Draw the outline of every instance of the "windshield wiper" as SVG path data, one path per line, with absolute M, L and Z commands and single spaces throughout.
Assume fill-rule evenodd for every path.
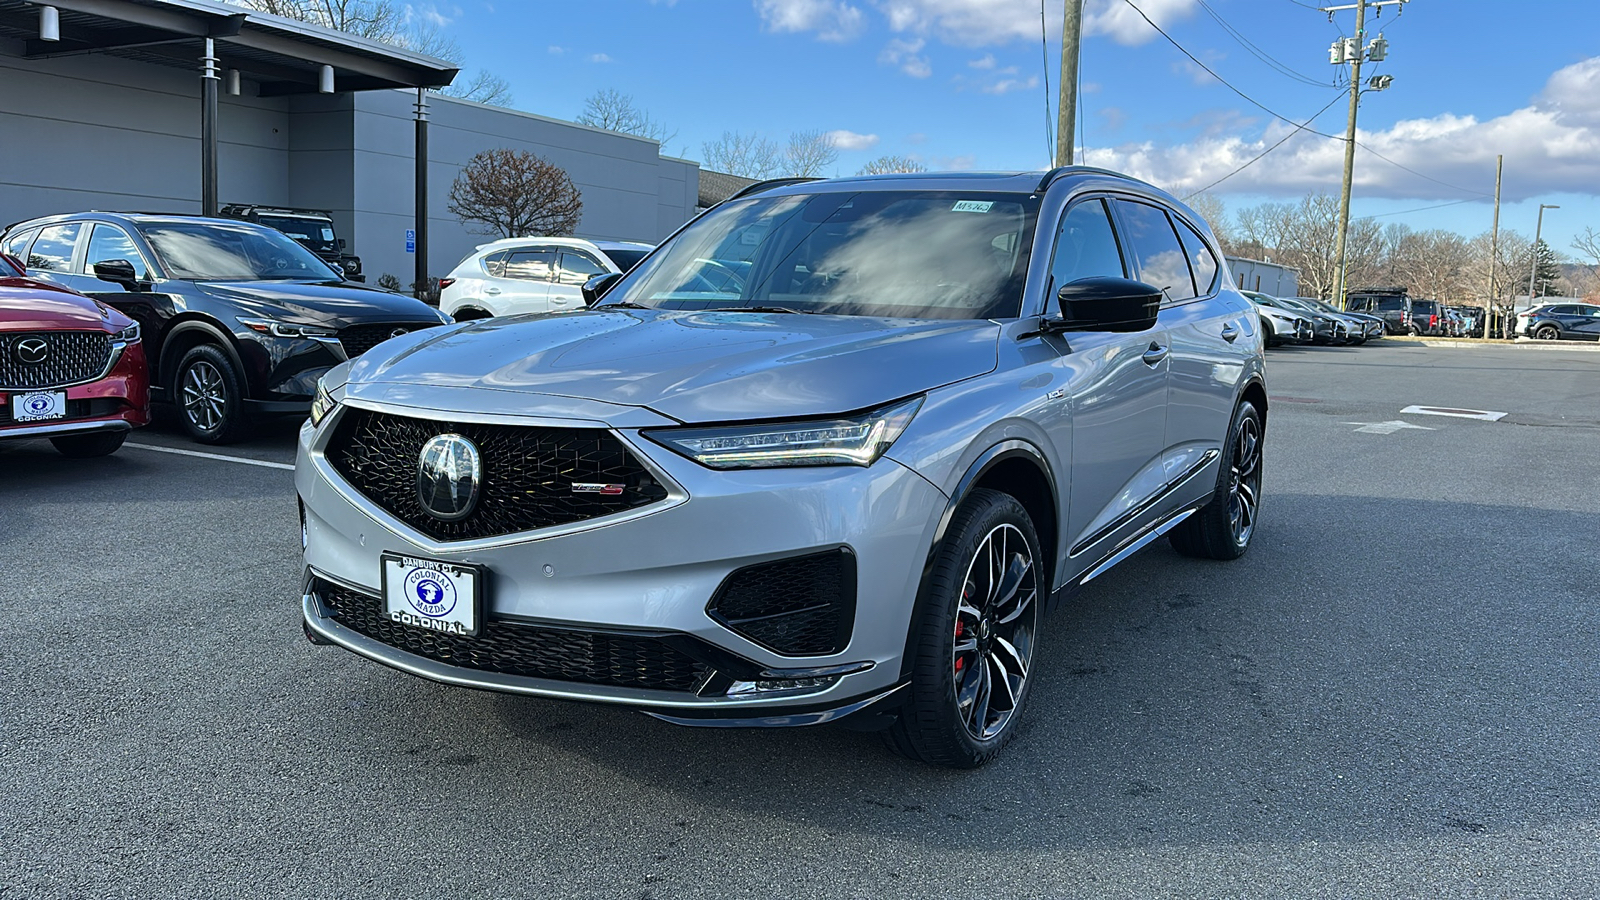
M 591 308 L 599 310 L 617 308 L 648 310 L 653 310 L 657 308 L 638 304 L 627 301 L 616 301 L 618 302 L 600 304 Z
M 713 311 L 726 311 L 760 313 L 799 314 L 810 314 L 809 312 L 788 307 L 780 306 L 752 306 L 750 307 L 731 307 L 717 308 Z

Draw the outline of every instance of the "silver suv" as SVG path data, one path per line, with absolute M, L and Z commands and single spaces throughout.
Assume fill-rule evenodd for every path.
M 588 311 L 471 322 L 396 338 L 327 374 L 300 440 L 296 482 L 302 504 L 306 635 L 407 672 L 446 683 L 538 696 L 621 704 L 682 725 L 794 726 L 848 720 L 857 728 L 886 728 L 892 746 L 927 763 L 970 768 L 991 759 L 1013 735 L 1034 681 L 1042 611 L 1164 534 L 1182 554 L 1221 560 L 1243 555 L 1256 528 L 1266 407 L 1261 334 L 1254 308 L 1219 273 L 1221 255 L 1203 220 L 1161 190 L 1113 172 L 1067 167 L 1044 174 L 927 174 L 758 184 L 697 218 L 631 271 L 591 280 Z

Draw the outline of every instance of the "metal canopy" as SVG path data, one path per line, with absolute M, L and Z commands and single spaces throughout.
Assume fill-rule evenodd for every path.
M 0 37 L 21 41 L 24 58 L 43 58 L 91 53 L 103 53 L 147 63 L 194 71 L 207 38 L 213 38 L 221 67 L 240 70 L 259 83 L 261 97 L 318 92 L 321 66 L 332 66 L 337 92 L 398 88 L 445 87 L 459 71 L 450 63 L 376 41 L 211 0 L 0 0 Z M 53 6 L 59 11 L 60 41 L 39 41 L 40 7 Z

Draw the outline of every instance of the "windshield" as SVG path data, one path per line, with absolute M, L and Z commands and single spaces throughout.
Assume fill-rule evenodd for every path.
M 331 221 L 326 219 L 262 215 L 258 217 L 259 223 L 275 229 L 294 239 L 318 253 L 337 253 L 336 237 Z
M 623 272 L 629 271 L 645 257 L 649 251 L 641 249 L 602 249 L 602 252 Z
M 140 228 L 171 277 L 192 280 L 339 280 L 338 276 L 315 254 L 278 231 L 246 223 L 226 224 L 211 222 L 164 222 L 144 225 Z
M 826 192 L 730 202 L 709 212 L 631 274 L 606 300 L 664 309 L 718 309 L 748 307 L 778 307 L 799 312 L 911 318 L 965 319 L 1018 317 L 1039 201 L 1029 195 L 974 192 Z

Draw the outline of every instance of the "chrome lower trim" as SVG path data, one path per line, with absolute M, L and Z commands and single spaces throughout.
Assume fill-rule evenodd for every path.
M 752 728 L 801 727 L 831 723 L 854 714 L 889 698 L 909 686 L 902 683 L 877 694 L 836 708 L 780 715 L 739 718 L 700 718 L 672 715 L 644 709 L 645 714 L 662 721 L 681 726 L 709 728 Z
M 1110 557 L 1093 568 L 1077 582 L 1081 586 L 1113 567 L 1163 535 L 1197 511 L 1191 507 L 1167 519 L 1132 539 Z
M 131 431 L 133 426 L 124 420 L 117 419 L 108 421 L 86 420 L 69 421 L 43 425 L 14 427 L 10 426 L 0 427 L 0 438 L 33 437 L 73 433 Z
M 1221 451 L 1214 448 L 1205 451 L 1198 460 L 1183 473 L 1147 499 L 1098 530 L 1088 538 L 1082 541 L 1071 550 L 1069 556 L 1076 556 L 1123 528 L 1187 483 L 1221 455 Z

